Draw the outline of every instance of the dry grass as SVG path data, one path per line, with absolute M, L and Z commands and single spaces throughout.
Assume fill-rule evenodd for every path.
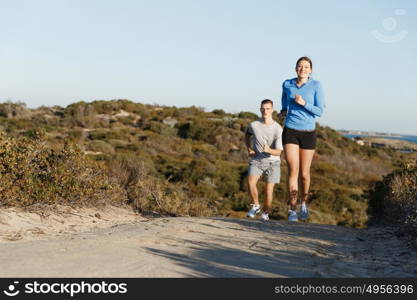
M 417 236 L 417 163 L 415 162 L 404 163 L 402 168 L 384 177 L 383 180 L 377 183 L 371 194 L 371 207 L 374 218 L 385 221 L 402 225 L 404 230 Z
M 35 204 L 59 204 L 98 205 L 103 202 L 108 203 L 124 202 L 125 194 L 122 188 L 111 178 L 106 175 L 106 170 L 104 165 L 88 159 L 75 144 L 69 143 L 55 147 L 47 146 L 41 132 L 33 140 L 25 137 L 16 138 L 8 137 L 4 132 L 0 132 L 0 172 L 1 176 L 0 195 L 0 205 L 24 207 Z
M 177 184 L 173 185 L 166 180 L 149 175 L 149 170 L 145 163 L 133 154 L 118 155 L 117 157 L 109 162 L 110 177 L 117 178 L 119 184 L 124 187 L 127 192 L 129 201 L 135 209 L 142 213 L 154 213 L 170 215 L 203 216 L 207 216 L 216 214 L 215 206 L 208 200 L 187 195 L 185 186 Z

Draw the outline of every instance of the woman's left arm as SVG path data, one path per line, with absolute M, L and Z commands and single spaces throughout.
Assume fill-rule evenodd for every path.
M 322 86 L 320 82 L 317 82 L 314 98 L 314 104 L 308 103 L 304 104 L 304 108 L 311 113 L 319 117 L 321 117 L 323 113 L 325 100 L 324 102 L 324 94 Z

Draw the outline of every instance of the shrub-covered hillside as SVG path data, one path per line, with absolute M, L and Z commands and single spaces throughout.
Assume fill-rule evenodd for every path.
M 370 205 L 369 209 L 375 223 L 397 224 L 401 225 L 401 231 L 403 235 L 411 235 L 417 238 L 417 162 L 404 163 L 402 167 L 387 175 L 380 181 L 376 183 L 370 194 Z
M 137 103 L 127 100 L 77 102 L 64 108 L 59 106 L 28 109 L 23 103 L 0 103 L 0 125 L 3 132 L 0 145 L 2 183 L 20 186 L 19 191 L 1 195 L 1 205 L 27 205 L 39 201 L 55 202 L 65 198 L 68 203 L 80 198 L 75 190 L 54 197 L 48 196 L 38 197 L 39 193 L 50 195 L 58 193 L 58 185 L 76 184 L 72 181 L 57 181 L 52 169 L 47 169 L 48 176 L 43 176 L 42 162 L 49 159 L 56 168 L 65 169 L 74 180 L 89 179 L 76 187 L 89 187 L 100 190 L 105 184 L 111 184 L 114 191 L 108 195 L 110 200 L 116 193 L 141 212 L 153 211 L 175 215 L 224 215 L 243 216 L 250 202 L 246 185 L 247 157 L 243 139 L 246 126 L 259 116 L 249 112 L 230 114 L 220 110 L 208 112 L 198 107 L 177 108 Z M 312 168 L 311 213 L 313 222 L 339 224 L 360 227 L 367 223 L 368 191 L 384 175 L 392 171 L 404 161 L 410 159 L 410 155 L 358 145 L 339 134 L 331 128 L 318 126 L 318 147 Z M 275 189 L 273 217 L 280 218 L 286 217 L 286 159 L 282 159 L 282 182 Z M 4 158 L 14 152 L 23 160 L 40 155 L 40 159 L 30 161 L 20 175 L 13 175 L 19 165 Z M 76 174 L 84 174 L 91 163 L 98 171 L 94 175 L 78 178 Z M 29 176 L 36 181 L 36 193 L 25 185 L 30 184 Z M 6 138 L 19 146 L 12 149 L 5 147 Z M 70 145 L 79 152 L 74 156 L 66 156 Z M 76 167 L 65 168 L 66 163 Z M 35 155 L 31 151 L 42 152 Z

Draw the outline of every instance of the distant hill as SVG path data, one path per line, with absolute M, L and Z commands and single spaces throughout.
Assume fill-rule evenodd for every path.
M 396 133 L 378 132 L 373 131 L 353 130 L 348 130 L 340 129 L 342 130 L 338 130 L 338 132 L 344 135 L 356 135 L 361 136 L 380 137 L 406 137 L 408 136 L 417 138 L 417 136 L 400 134 Z
M 29 109 L 22 103 L 0 103 L 0 127 L 8 137 L 17 139 L 24 137 L 28 140 L 40 140 L 50 149 L 57 149 L 66 143 L 74 143 L 83 154 L 124 190 L 126 201 L 142 213 L 160 213 L 173 215 L 218 216 L 230 216 L 243 217 L 250 202 L 245 179 L 247 168 L 247 157 L 243 139 L 246 126 L 259 117 L 249 111 L 231 114 L 219 109 L 208 112 L 196 106 L 182 108 L 142 104 L 123 99 L 110 101 L 78 102 L 65 107 L 58 106 Z M 415 154 L 400 153 L 389 149 L 378 149 L 367 146 L 361 146 L 328 127 L 318 126 L 318 146 L 312 168 L 311 222 L 363 227 L 368 220 L 369 191 L 375 183 L 406 161 L 415 158 Z M 287 173 L 285 159 L 282 159 L 282 182 L 275 190 L 273 218 L 286 218 L 286 177 Z
M 359 131 L 353 131 L 339 130 L 338 132 L 347 137 L 354 140 L 357 140 L 357 142 L 362 144 L 361 140 L 367 143 L 373 147 L 382 148 L 380 147 L 390 148 L 399 151 L 408 152 L 412 152 L 417 151 L 417 136 L 405 135 L 401 135 L 386 133 L 379 133 Z

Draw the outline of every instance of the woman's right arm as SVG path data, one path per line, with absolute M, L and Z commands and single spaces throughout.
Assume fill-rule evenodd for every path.
M 322 116 L 325 104 L 323 88 L 320 82 L 317 82 L 316 86 L 316 90 L 314 96 L 314 104 L 306 103 L 304 106 L 305 109 L 316 116 L 320 117 Z
M 288 98 L 286 93 L 284 83 L 285 85 L 285 80 L 282 85 L 282 89 L 281 106 L 281 110 L 280 112 L 281 116 L 285 117 L 288 109 Z

